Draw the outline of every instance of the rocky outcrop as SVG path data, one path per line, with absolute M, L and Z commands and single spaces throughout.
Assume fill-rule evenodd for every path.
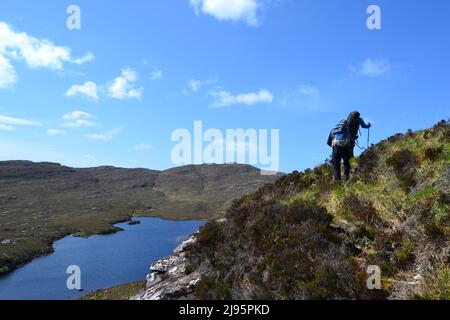
M 195 299 L 194 293 L 195 287 L 202 275 L 197 271 L 187 274 L 186 270 L 187 262 L 186 252 L 196 241 L 196 234 L 194 234 L 178 246 L 170 256 L 163 258 L 152 263 L 149 269 L 149 273 L 147 276 L 147 286 L 145 290 L 141 292 L 132 299 L 137 300 L 158 300 Z

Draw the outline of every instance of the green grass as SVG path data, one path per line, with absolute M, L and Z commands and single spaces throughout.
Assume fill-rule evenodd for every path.
M 433 213 L 434 213 L 434 222 L 437 224 L 439 224 L 449 219 L 450 211 L 450 205 L 442 203 L 440 203 L 436 205 L 436 206 Z
M 0 269 L 0 275 L 3 274 L 8 273 L 10 270 L 8 266 L 1 266 Z
M 434 273 L 426 278 L 425 281 L 426 290 L 422 293 L 418 293 L 412 296 L 412 298 L 423 300 L 450 300 L 450 268 L 446 267 L 441 267 Z
M 281 199 L 280 202 L 281 203 L 285 205 L 290 205 L 295 202 L 297 201 L 308 202 L 315 202 L 318 196 L 319 192 L 318 188 L 309 188 L 297 194 L 296 194 L 284 199 Z
M 92 292 L 81 298 L 80 300 L 127 300 L 132 297 L 136 295 L 144 289 L 146 285 L 146 281 L 139 281 L 137 282 L 133 282 L 122 285 L 117 286 L 109 289 L 103 289 Z

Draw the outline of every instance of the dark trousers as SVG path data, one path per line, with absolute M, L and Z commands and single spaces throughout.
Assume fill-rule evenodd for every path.
M 348 180 L 350 175 L 350 160 L 352 157 L 352 148 L 348 147 L 335 146 L 334 148 L 333 146 L 332 158 L 334 177 L 336 181 L 340 181 L 341 179 L 341 161 L 343 161 L 344 165 L 344 171 L 345 179 Z

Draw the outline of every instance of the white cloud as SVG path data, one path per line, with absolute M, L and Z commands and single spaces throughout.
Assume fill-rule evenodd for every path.
M 263 6 L 263 2 L 268 2 L 261 0 L 190 0 L 190 5 L 198 16 L 201 13 L 210 15 L 221 21 L 237 21 L 241 20 L 246 22 L 250 26 L 259 26 L 259 20 L 257 14 L 259 9 Z
M 34 126 L 41 125 L 39 122 L 25 119 L 10 117 L 8 116 L 0 115 L 0 123 L 8 125 L 15 125 Z
M 13 85 L 17 80 L 17 75 L 12 65 L 8 59 L 2 55 L 0 53 L 0 88 L 7 88 Z
M 90 127 L 95 126 L 95 124 L 87 119 L 91 118 L 92 117 L 89 113 L 81 111 L 73 111 L 73 112 L 63 115 L 62 119 L 66 121 L 67 122 L 62 123 L 61 126 L 68 127 Z
M 319 98 L 320 96 L 320 91 L 318 88 L 308 85 L 301 85 L 298 90 L 300 94 L 311 97 L 315 98 Z
M 154 80 L 159 80 L 163 79 L 163 72 L 160 70 L 154 70 L 151 74 L 151 79 Z
M 132 148 L 138 151 L 147 151 L 152 149 L 152 146 L 147 144 L 140 144 L 135 146 Z
M 31 68 L 47 68 L 55 70 L 62 70 L 65 63 L 83 64 L 94 59 L 94 55 L 90 52 L 80 58 L 73 58 L 69 47 L 57 46 L 47 39 L 39 39 L 29 35 L 24 32 L 18 32 L 14 30 L 5 22 L 0 22 L 0 56 L 7 57 L 19 61 L 24 61 Z M 11 83 L 12 67 L 10 63 L 8 67 Z M 3 69 L 5 65 L 5 60 L 3 59 Z M 2 71 L 2 77 L 4 76 Z
M 239 104 L 245 105 L 266 104 L 271 104 L 274 98 L 273 94 L 269 91 L 265 89 L 263 89 L 258 92 L 247 93 L 243 94 L 234 95 L 228 92 L 223 90 L 215 91 L 211 93 L 215 100 L 213 104 L 214 107 L 222 107 Z
M 91 53 L 89 52 L 84 55 L 84 56 L 80 58 L 72 59 L 71 62 L 80 65 L 82 65 L 86 63 L 94 60 L 95 58 L 95 56 Z
M 380 76 L 390 71 L 391 65 L 389 61 L 384 59 L 380 60 L 377 60 L 369 58 L 364 61 L 364 62 L 357 66 L 350 65 L 349 68 L 352 75 L 366 76 L 373 77 Z
M 50 136 L 58 136 L 66 134 L 66 132 L 62 130 L 54 129 L 48 129 L 47 131 L 47 135 Z
M 135 98 L 140 99 L 142 95 L 143 87 L 135 88 L 135 82 L 137 82 L 138 78 L 136 71 L 128 68 L 123 68 L 120 76 L 114 79 L 108 86 L 108 93 L 111 98 L 118 99 L 123 100 L 121 99 L 126 99 Z
M 83 118 L 89 118 L 93 117 L 88 113 L 83 111 L 71 111 L 73 112 L 63 115 L 62 119 L 65 120 L 73 120 Z
M 99 97 L 98 96 L 97 89 L 97 85 L 93 82 L 90 81 L 86 82 L 82 85 L 72 85 L 66 93 L 66 96 L 72 97 L 77 95 L 81 95 L 93 100 L 98 101 Z

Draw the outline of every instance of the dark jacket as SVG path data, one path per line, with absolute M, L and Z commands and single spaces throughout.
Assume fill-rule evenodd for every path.
M 358 125 L 356 126 L 350 126 L 350 133 L 353 139 L 356 140 L 358 135 L 358 131 L 360 127 L 367 129 L 371 128 L 371 124 L 366 124 L 362 118 L 360 116 L 358 119 Z

